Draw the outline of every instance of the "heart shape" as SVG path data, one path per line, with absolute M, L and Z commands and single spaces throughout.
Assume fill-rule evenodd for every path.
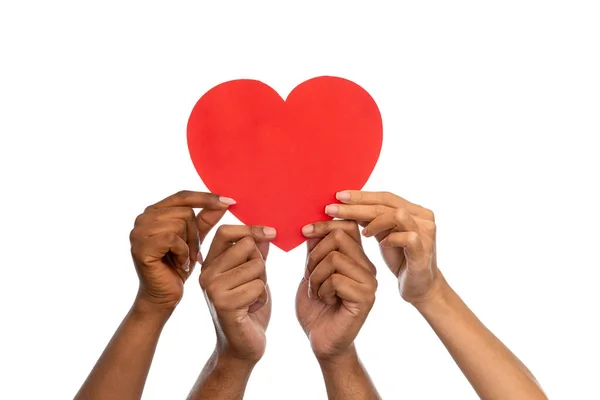
M 343 78 L 324 76 L 305 81 L 292 90 L 286 101 L 269 86 L 257 80 L 234 80 L 217 85 L 201 97 L 192 110 L 187 127 L 188 146 L 193 165 L 207 188 L 212 192 L 235 199 L 238 203 L 230 207 L 230 211 L 244 224 L 270 226 L 277 229 L 278 234 L 273 244 L 287 252 L 306 241 L 300 230 L 307 223 L 332 219 L 323 211 L 326 205 L 336 203 L 335 192 L 346 189 L 361 189 L 369 178 L 381 151 L 383 132 L 381 115 L 373 98 L 360 86 Z

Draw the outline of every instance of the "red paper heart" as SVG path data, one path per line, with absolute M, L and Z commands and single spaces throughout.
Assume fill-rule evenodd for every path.
M 289 95 L 285 101 L 269 86 L 257 80 L 236 80 L 223 83 L 213 88 L 203 95 L 192 110 L 187 127 L 187 140 L 192 161 L 203 182 L 211 192 L 233 198 L 239 202 L 229 209 L 239 220 L 248 225 L 262 225 L 277 228 L 278 234 L 273 244 L 287 252 L 305 241 L 300 228 L 311 222 L 332 219 L 323 212 L 326 205 L 336 202 L 335 193 L 343 189 L 362 189 L 376 164 L 382 145 L 382 119 L 376 103 L 364 89 L 349 80 L 335 77 L 317 77 L 301 83 Z

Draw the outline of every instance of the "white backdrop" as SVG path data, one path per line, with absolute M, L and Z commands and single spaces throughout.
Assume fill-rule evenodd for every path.
M 451 284 L 488 327 L 524 361 L 553 399 L 598 398 L 598 360 L 600 356 L 598 317 L 598 226 L 600 219 L 598 136 L 600 132 L 600 13 L 598 1 L 519 1 L 487 2 L 458 0 L 407 2 L 276 2 L 38 1 L 3 1 L 0 6 L 0 127 L 2 271 L 1 281 L 0 399 L 72 398 L 128 309 L 137 289 L 137 278 L 130 259 L 128 237 L 134 219 L 146 206 L 180 189 L 205 190 L 188 157 L 185 123 L 194 104 L 207 89 L 229 79 L 252 78 L 264 81 L 284 96 L 300 82 L 318 75 L 335 75 L 351 79 L 368 90 L 380 106 L 384 123 L 384 148 L 367 190 L 390 190 L 437 212 L 439 265 Z M 377 302 L 357 342 L 358 351 L 384 399 L 475 399 L 475 394 L 432 331 L 416 311 L 400 299 L 394 278 L 382 264 L 374 241 L 365 246 L 380 270 Z M 267 266 L 274 305 L 267 352 L 250 379 L 246 398 L 322 399 L 325 393 L 320 371 L 294 315 L 294 293 L 304 268 L 304 247 L 288 253 L 273 249 Z M 214 346 L 213 326 L 197 282 L 198 270 L 187 284 L 184 299 L 164 329 L 146 386 L 145 399 L 184 399 Z M 225 223 L 238 222 L 228 213 Z

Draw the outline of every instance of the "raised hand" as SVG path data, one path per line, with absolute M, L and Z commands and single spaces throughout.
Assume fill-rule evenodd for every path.
M 231 199 L 208 193 L 182 191 L 146 208 L 144 212 L 136 218 L 133 230 L 130 235 L 131 253 L 140 282 L 138 298 L 153 307 L 165 310 L 173 310 L 183 296 L 183 285 L 191 273 L 197 261 L 203 261 L 199 251 L 201 242 L 213 226 L 217 224 L 229 206 L 235 202 Z M 202 208 L 197 217 L 194 208 Z
M 163 328 L 183 294 L 183 286 L 197 260 L 201 259 L 199 243 L 219 220 L 234 201 L 214 194 L 182 191 L 148 207 L 136 220 L 130 236 L 132 257 L 140 280 L 137 295 L 133 305 L 75 397 L 77 399 L 140 399 L 158 340 Z M 203 208 L 197 218 L 193 208 Z
M 410 303 L 417 303 L 427 299 L 441 289 L 443 278 L 437 267 L 436 252 L 436 226 L 433 212 L 391 193 L 385 192 L 344 191 L 337 193 L 337 199 L 344 203 L 326 206 L 326 213 L 333 217 L 357 221 L 363 227 L 362 234 L 366 237 L 375 237 L 379 242 L 384 260 L 389 268 L 398 279 L 400 292 L 403 298 Z
M 374 303 L 377 284 L 374 267 L 363 251 L 357 224 L 352 221 L 329 221 L 312 224 L 303 228 L 304 235 L 309 238 L 307 245 L 308 253 L 305 274 L 299 286 L 296 298 L 296 309 L 298 320 L 310 340 L 312 348 L 317 358 L 321 360 L 339 357 L 353 351 L 353 342 L 365 321 Z
M 201 271 L 200 282 L 211 311 L 217 334 L 219 353 L 233 358 L 255 362 L 261 358 L 265 350 L 266 342 L 265 332 L 270 318 L 271 310 L 266 274 L 265 261 L 268 253 L 269 241 L 275 238 L 276 231 L 272 228 L 239 226 L 221 226 L 217 231 Z

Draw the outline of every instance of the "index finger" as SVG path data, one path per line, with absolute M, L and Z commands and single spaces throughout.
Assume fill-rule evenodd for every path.
M 361 236 L 356 222 L 351 220 L 332 220 L 328 221 L 323 221 L 310 224 L 307 225 L 302 228 L 302 234 L 309 239 L 317 238 L 321 239 L 325 237 L 335 229 L 340 229 L 346 233 L 360 245 L 361 243 Z M 308 250 L 310 252 L 320 240 L 318 241 L 309 241 Z
M 389 192 L 373 192 L 349 190 L 345 190 L 340 192 L 336 193 L 336 198 L 342 203 L 350 205 L 381 205 L 393 208 L 404 208 L 412 214 L 424 218 L 429 217 L 429 213 L 426 209 L 419 205 L 412 203 L 401 197 Z
M 155 204 L 148 207 L 147 210 L 150 209 L 174 207 L 180 207 L 201 208 L 213 210 L 225 210 L 231 205 L 236 204 L 235 200 L 211 193 L 190 191 L 183 190 L 160 201 Z
M 237 225 L 222 225 L 217 231 L 210 246 L 208 254 L 204 264 L 208 264 L 215 258 L 233 245 L 245 237 L 250 237 L 254 239 L 257 244 L 264 242 L 271 242 L 276 236 L 276 230 L 270 227 Z

